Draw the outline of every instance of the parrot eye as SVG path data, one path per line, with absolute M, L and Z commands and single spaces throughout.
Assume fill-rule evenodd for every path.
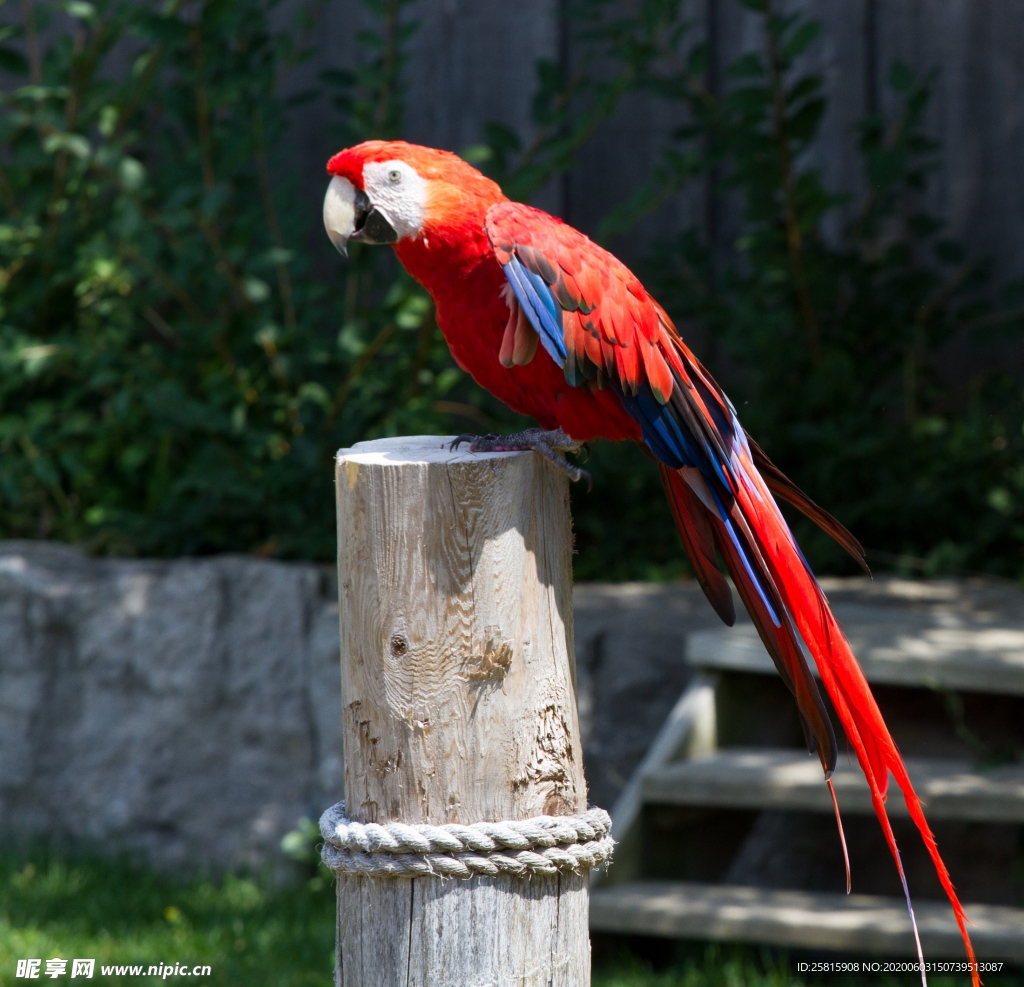
M 400 182 L 402 176 L 400 170 L 394 169 L 396 170 L 391 170 L 388 174 L 388 179 L 391 183 L 396 184 Z

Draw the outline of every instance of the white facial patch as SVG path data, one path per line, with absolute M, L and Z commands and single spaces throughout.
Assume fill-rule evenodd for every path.
M 393 161 L 369 163 L 365 165 L 363 175 L 364 189 L 373 206 L 384 215 L 400 239 L 419 236 L 424 222 L 427 191 L 427 182 L 408 164 L 400 160 Z

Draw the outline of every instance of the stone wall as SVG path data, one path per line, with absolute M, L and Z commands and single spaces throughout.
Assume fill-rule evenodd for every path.
M 164 561 L 92 560 L 58 544 L 10 542 L 0 545 L 0 830 L 7 834 L 43 834 L 58 842 L 86 840 L 109 850 L 128 850 L 164 867 L 186 864 L 261 865 L 299 816 L 326 805 L 340 786 L 338 648 L 337 613 L 330 579 L 315 566 L 282 564 L 241 557 Z
M 279 860 L 279 841 L 301 815 L 314 816 L 341 796 L 340 688 L 336 592 L 332 568 L 235 556 L 157 561 L 86 558 L 70 547 L 46 543 L 0 542 L 0 837 L 9 840 L 40 835 L 59 844 L 89 844 L 107 852 L 126 851 L 161 867 L 257 867 Z M 685 633 L 717 622 L 695 586 L 626 585 L 577 587 L 575 614 L 584 753 L 592 800 L 609 807 L 686 682 Z

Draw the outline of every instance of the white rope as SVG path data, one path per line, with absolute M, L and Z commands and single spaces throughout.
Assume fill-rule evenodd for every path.
M 409 877 L 432 876 L 463 879 L 478 875 L 496 876 L 504 873 L 520 877 L 566 871 L 580 872 L 609 862 L 615 842 L 610 835 L 611 819 L 606 811 L 592 806 L 587 812 L 570 816 L 540 816 L 525 820 L 463 825 L 362 824 L 346 818 L 343 801 L 326 810 L 320 818 L 320 830 L 325 842 L 320 856 L 333 872 L 381 877 Z

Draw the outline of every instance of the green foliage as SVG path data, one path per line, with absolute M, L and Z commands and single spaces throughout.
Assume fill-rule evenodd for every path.
M 25 84 L 3 95 L 0 119 L 0 192 L 6 205 L 0 227 L 0 536 L 54 537 L 121 554 L 179 554 L 241 549 L 288 556 L 331 557 L 334 541 L 330 459 L 336 448 L 373 435 L 452 430 L 451 419 L 490 426 L 484 402 L 450 361 L 423 291 L 399 271 L 389 253 L 353 250 L 352 262 L 325 281 L 310 272 L 309 244 L 324 244 L 315 210 L 297 208 L 286 144 L 288 102 L 278 94 L 287 74 L 303 60 L 316 9 L 305 8 L 285 32 L 270 30 L 275 0 L 223 0 L 155 5 L 105 0 L 68 6 L 78 25 L 39 53 L 48 8 L 26 5 L 14 38 L 37 55 L 14 67 L 30 74 Z M 409 27 L 398 24 L 402 1 L 380 5 L 382 31 L 362 37 L 369 57 L 356 75 L 331 80 L 345 113 L 338 144 L 396 131 L 401 110 L 399 74 Z
M 584 466 L 595 478 L 592 490 L 582 483 L 573 485 L 571 496 L 575 541 L 574 578 L 581 580 L 613 581 L 632 580 L 666 581 L 687 575 L 690 571 L 668 507 L 655 461 L 631 443 L 602 443 L 592 443 Z
M 202 983 L 232 987 L 244 984 L 272 984 L 281 987 L 328 987 L 332 984 L 335 924 L 334 881 L 323 873 L 297 884 L 276 887 L 267 880 L 241 876 L 176 880 L 121 862 L 80 857 L 72 859 L 52 852 L 0 857 L 0 986 L 23 983 L 13 977 L 18 958 L 95 958 L 95 980 L 112 985 L 158 982 L 156 977 L 101 976 L 100 966 L 171 963 L 210 964 L 212 973 Z
M 705 46 L 692 38 L 691 4 L 674 0 L 646 0 L 629 8 L 615 0 L 588 0 L 583 9 L 591 40 L 612 58 L 631 65 L 637 87 L 684 108 L 687 121 L 668 141 L 648 183 L 605 219 L 604 236 L 626 229 L 654 205 L 694 182 L 712 182 L 743 211 L 733 251 L 716 250 L 706 230 L 694 229 L 659 247 L 644 272 L 649 286 L 683 327 L 702 326 L 709 341 L 707 360 L 735 399 L 744 423 L 781 468 L 860 536 L 875 564 L 895 563 L 932 573 L 969 570 L 1018 575 L 1024 549 L 1023 394 L 1020 381 L 998 373 L 965 379 L 941 359 L 951 343 L 971 344 L 977 361 L 985 328 L 1001 327 L 1018 337 L 1023 323 L 1009 291 L 1002 295 L 987 281 L 985 265 L 969 259 L 919 203 L 938 150 L 922 130 L 932 77 L 916 78 L 906 66 L 894 65 L 889 82 L 903 106 L 895 120 L 872 115 L 861 123 L 858 139 L 867 192 L 858 200 L 828 190 L 810 155 L 825 108 L 821 77 L 798 70 L 797 59 L 815 42 L 820 26 L 802 15 L 780 15 L 771 1 L 747 5 L 762 14 L 761 48 L 744 53 L 728 67 L 722 93 L 707 88 Z M 799 536 L 814 564 L 833 571 L 851 567 L 836 547 L 808 524 L 799 522 Z

